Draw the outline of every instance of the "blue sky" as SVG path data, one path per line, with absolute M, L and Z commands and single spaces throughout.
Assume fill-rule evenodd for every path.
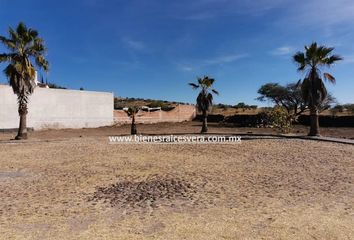
M 15 26 L 22 20 L 30 27 L 37 29 L 46 42 L 51 69 L 47 77 L 49 81 L 71 88 L 114 92 L 116 96 L 161 99 L 189 102 L 194 102 L 197 93 L 190 89 L 187 83 L 195 80 L 197 76 L 208 75 L 216 79 L 215 87 L 221 94 L 214 99 L 219 103 L 235 104 L 242 101 L 251 104 L 262 104 L 255 100 L 258 88 L 263 84 L 268 82 L 291 83 L 304 76 L 296 70 L 296 66 L 290 59 L 294 53 L 313 41 L 335 47 L 335 51 L 346 59 L 329 70 L 338 79 L 335 86 L 326 85 L 340 103 L 354 102 L 354 0 L 252 0 L 181 0 L 177 1 L 163 0 L 71 0 L 52 1 L 38 0 L 0 0 L 0 35 L 6 35 L 8 26 Z M 5 76 L 1 73 L 0 82 L 6 82 Z M 0 52 L 5 51 L 0 46 Z M 5 68 L 3 63 L 0 68 Z

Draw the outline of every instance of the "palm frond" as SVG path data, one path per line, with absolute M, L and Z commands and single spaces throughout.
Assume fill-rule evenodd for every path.
M 38 36 L 38 31 L 30 28 L 28 31 L 29 35 L 34 39 L 36 39 Z
M 303 71 L 305 69 L 306 65 L 306 59 L 305 54 L 301 52 L 297 52 L 293 57 L 293 61 L 298 65 L 298 69 L 299 71 Z
M 9 84 L 10 84 L 12 88 L 14 93 L 18 95 L 25 94 L 31 94 L 33 91 L 35 87 L 33 76 L 34 76 L 34 69 L 30 69 L 30 73 L 23 71 L 23 67 L 22 65 L 17 63 L 18 64 L 9 64 L 4 70 L 5 75 L 7 76 L 9 80 Z
M 324 64 L 328 65 L 329 66 L 335 63 L 335 62 L 343 60 L 343 57 L 342 57 L 338 55 L 333 55 L 325 59 Z
M 10 27 L 9 26 L 9 30 L 8 31 L 10 36 L 10 40 L 16 43 L 17 42 L 19 42 L 19 37 L 16 31 Z
M 317 106 L 320 106 L 322 103 L 327 97 L 328 93 L 326 88 L 325 85 L 321 79 L 319 82 L 318 80 L 318 88 L 317 86 L 319 96 L 317 100 L 320 100 L 317 102 Z
M 199 87 L 200 86 L 194 83 L 187 83 L 191 86 L 192 86 L 193 89 L 198 89 Z
M 25 50 L 27 54 L 34 56 L 43 55 L 47 50 L 44 45 L 44 41 L 40 38 L 36 38 L 38 39 L 34 39 L 29 46 Z
M 307 105 L 310 102 L 311 88 L 310 89 L 311 83 L 310 85 L 310 80 L 309 78 L 305 78 L 301 84 L 301 92 L 303 99 Z
M 0 42 L 2 42 L 5 46 L 6 47 L 11 50 L 15 50 L 16 48 L 16 43 L 10 39 L 7 38 L 3 36 L 0 36 Z
M 295 86 L 296 88 L 301 87 L 302 81 L 303 80 L 299 79 Z
M 212 86 L 214 84 L 215 80 L 216 79 L 210 78 L 208 78 L 209 85 Z
M 17 27 L 16 29 L 16 33 L 20 36 L 23 36 L 28 35 L 28 31 L 26 25 L 22 22 L 20 22 Z
M 217 90 L 213 89 L 212 88 L 212 92 L 216 94 L 217 95 L 219 95 L 219 92 Z
M 207 94 L 207 99 L 210 105 L 212 105 L 213 97 L 214 96 L 210 93 Z
M 48 61 L 42 56 L 40 55 L 35 58 L 36 65 L 43 69 L 44 71 L 48 72 L 49 68 L 49 64 Z
M 202 85 L 203 81 L 203 79 L 201 78 L 197 78 L 197 81 L 199 85 Z
M 334 84 L 335 84 L 336 80 L 332 75 L 328 73 L 325 73 L 323 74 L 325 79 Z
M 305 51 L 306 59 L 311 60 L 311 59 L 315 59 L 315 58 L 317 54 L 317 43 L 315 42 L 314 41 L 311 45 L 306 48 L 306 53 Z
M 10 61 L 10 58 L 8 54 L 0 54 L 0 63 Z
M 332 47 L 319 46 L 317 49 L 316 54 L 319 59 L 319 60 L 327 58 L 327 56 L 335 49 Z

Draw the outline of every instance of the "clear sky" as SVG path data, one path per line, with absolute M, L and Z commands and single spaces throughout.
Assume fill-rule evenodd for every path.
M 60 0 L 56 1 L 42 0 L 0 0 L 0 35 L 6 35 L 8 26 L 15 26 L 22 20 L 30 27 L 37 29 L 46 42 L 51 67 L 47 80 L 71 88 L 114 92 L 116 96 L 161 99 L 189 102 L 195 102 L 196 93 L 186 83 L 196 80 L 196 76 L 208 75 L 216 79 L 215 88 L 221 93 L 215 100 L 220 103 L 235 104 L 242 101 L 251 104 L 261 104 L 255 100 L 258 88 L 263 84 L 268 82 L 291 83 L 303 77 L 297 70 L 290 56 L 313 41 L 335 47 L 335 53 L 340 54 L 346 59 L 329 70 L 337 79 L 337 85 L 327 87 L 341 103 L 354 102 L 354 0 L 177 0 Z M 0 82 L 6 82 L 5 76 L 1 73 Z M 3 63 L 0 68 L 5 68 Z

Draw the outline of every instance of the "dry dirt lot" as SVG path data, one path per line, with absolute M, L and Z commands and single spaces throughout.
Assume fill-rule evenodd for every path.
M 121 126 L 108 127 L 85 129 L 72 129 L 50 130 L 37 131 L 29 133 L 32 140 L 44 140 L 63 139 L 75 137 L 92 137 L 116 135 L 125 135 L 130 134 L 130 125 L 123 125 Z M 137 129 L 139 134 L 198 134 L 201 129 L 201 122 L 191 121 L 193 122 L 173 123 L 143 124 L 138 124 Z M 278 134 L 274 129 L 266 128 L 243 128 L 222 126 L 216 123 L 209 123 L 209 132 L 212 134 L 268 134 Z M 339 138 L 354 139 L 354 128 L 321 128 L 321 132 L 322 136 Z M 308 127 L 299 125 L 295 125 L 291 134 L 303 136 L 307 135 L 308 131 Z M 8 140 L 15 137 L 16 133 L 0 133 L 0 142 Z
M 91 130 L 81 131 L 82 137 L 77 136 L 78 132 L 74 130 L 34 132 L 33 139 L 23 143 L 0 143 L 0 239 L 6 239 L 283 239 L 354 239 L 354 145 L 349 145 L 302 140 L 250 140 L 237 144 L 207 144 L 191 145 L 163 144 L 109 144 L 106 135 L 124 133 L 128 128 L 96 131 L 96 136 Z M 10 135 L 4 134 L 3 139 Z

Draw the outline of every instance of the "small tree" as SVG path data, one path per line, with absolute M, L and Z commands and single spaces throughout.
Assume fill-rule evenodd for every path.
M 128 108 L 127 112 L 129 116 L 130 116 L 132 120 L 131 125 L 131 135 L 136 135 L 137 133 L 136 123 L 135 122 L 135 118 L 138 112 L 139 112 L 139 108 L 137 107 L 131 107 L 129 108 Z
M 216 80 L 205 75 L 204 78 L 199 78 L 198 77 L 196 85 L 195 83 L 189 83 L 190 87 L 191 85 L 193 89 L 201 89 L 201 90 L 196 100 L 197 106 L 198 111 L 202 113 L 203 119 L 203 123 L 201 133 L 206 133 L 208 130 L 207 124 L 207 120 L 208 112 L 210 112 L 213 104 L 213 97 L 212 93 L 219 95 L 217 94 L 219 94 L 216 90 L 212 88 L 213 84 Z
M 235 108 L 238 108 L 245 109 L 247 105 L 243 102 L 241 102 L 237 104 L 233 107 Z
M 269 83 L 262 85 L 258 91 L 259 97 L 256 99 L 263 102 L 267 100 L 273 102 L 276 106 L 280 106 L 284 108 L 288 113 L 293 121 L 296 121 L 298 116 L 309 110 L 307 103 L 303 100 L 302 96 L 301 87 L 301 80 L 297 83 L 291 83 L 284 86 L 277 83 Z M 328 93 L 325 99 L 319 106 L 319 112 L 326 110 L 332 106 L 336 101 L 336 100 L 332 95 Z
M 301 90 L 298 84 L 294 83 L 283 86 L 277 83 L 269 83 L 262 85 L 258 91 L 259 97 L 256 99 L 263 102 L 268 100 L 279 106 L 283 107 L 289 114 L 292 113 L 296 116 L 302 114 L 306 109 L 306 105 L 302 99 L 301 94 Z

